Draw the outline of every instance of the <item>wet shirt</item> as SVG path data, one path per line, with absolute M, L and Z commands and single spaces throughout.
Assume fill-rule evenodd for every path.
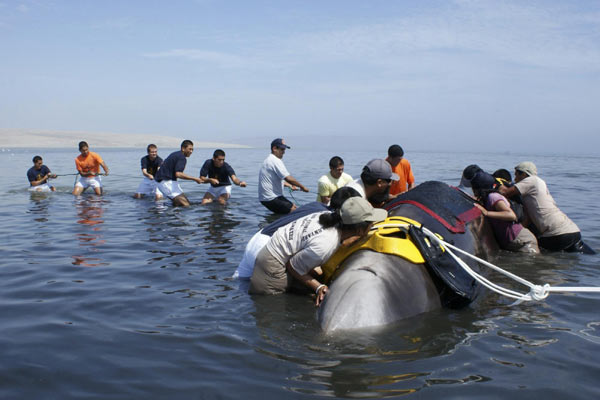
M 100 171 L 100 166 L 103 162 L 102 158 L 95 152 L 89 151 L 85 157 L 81 153 L 75 160 L 77 170 L 83 175 L 87 175 L 91 173 L 98 174 Z
M 160 168 L 155 176 L 155 180 L 158 182 L 165 180 L 170 180 L 177 181 L 176 172 L 183 172 L 187 163 L 187 159 L 184 154 L 181 150 L 172 153 L 164 160 Z
M 553 198 L 550 194 L 544 181 L 537 176 L 529 176 L 514 185 L 519 191 L 522 197 L 523 205 L 527 214 L 536 227 L 541 237 L 548 237 L 571 233 L 579 232 L 577 225 L 566 216 L 557 206 Z
M 224 162 L 223 166 L 219 168 L 215 167 L 212 159 L 207 159 L 203 165 L 200 171 L 200 177 L 216 178 L 220 183 L 216 185 L 212 183 L 209 184 L 214 187 L 231 185 L 230 176 L 235 175 L 233 168 L 226 162 Z
M 39 170 L 34 167 L 31 167 L 27 172 L 27 176 L 30 183 L 34 181 L 38 181 L 40 180 L 49 173 L 50 173 L 50 169 L 46 166 L 44 165 L 43 164 Z
M 306 274 L 316 267 L 321 265 L 331 257 L 340 245 L 341 236 L 339 230 L 335 228 L 324 228 L 319 222 L 319 216 L 323 213 L 313 213 L 292 222 L 278 229 L 273 235 L 266 246 L 270 253 L 280 262 L 284 265 L 289 261 L 292 267 L 298 274 L 302 275 Z
M 162 157 L 161 159 L 158 155 L 154 160 L 151 160 L 149 156 L 147 155 L 143 157 L 142 157 L 140 163 L 141 161 L 141 170 L 146 169 L 147 173 L 152 175 L 155 176 L 159 168 L 163 162 Z

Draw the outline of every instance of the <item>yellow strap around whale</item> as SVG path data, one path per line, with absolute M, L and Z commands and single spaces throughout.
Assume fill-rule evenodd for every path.
M 415 264 L 422 264 L 426 262 L 421 253 L 411 240 L 407 230 L 411 224 L 421 228 L 421 223 L 408 218 L 394 216 L 376 224 L 375 225 L 365 240 L 359 242 L 350 247 L 340 247 L 328 261 L 322 265 L 325 283 L 329 283 L 343 261 L 352 254 L 359 250 L 366 249 L 382 253 L 399 256 Z

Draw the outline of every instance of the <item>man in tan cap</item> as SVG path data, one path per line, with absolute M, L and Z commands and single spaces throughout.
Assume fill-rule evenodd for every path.
M 526 161 L 518 164 L 515 168 L 515 185 L 509 187 L 502 185 L 499 189 L 500 193 L 507 197 L 521 196 L 527 219 L 525 223 L 534 227 L 537 234 L 539 247 L 552 251 L 595 253 L 582 241 L 580 231 L 577 225 L 564 214 L 557 206 L 547 187 L 546 182 L 537 176 L 537 166 L 532 162 Z

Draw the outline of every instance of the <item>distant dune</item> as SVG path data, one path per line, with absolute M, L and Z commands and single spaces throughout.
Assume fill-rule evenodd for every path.
M 178 148 L 185 138 L 180 138 L 150 134 L 124 134 L 77 131 L 56 131 L 13 129 L 0 129 L 0 148 L 24 148 L 28 147 L 41 148 L 77 148 L 78 143 L 82 140 L 88 142 L 91 148 L 145 148 L 148 144 L 153 143 L 159 147 L 172 148 Z M 249 146 L 228 143 L 214 142 L 202 142 L 192 139 L 195 148 L 249 148 Z

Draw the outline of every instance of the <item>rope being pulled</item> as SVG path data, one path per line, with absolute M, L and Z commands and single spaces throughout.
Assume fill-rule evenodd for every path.
M 482 285 L 491 290 L 502 295 L 517 300 L 513 305 L 518 304 L 524 301 L 540 301 L 546 299 L 551 292 L 589 292 L 600 293 L 600 287 L 580 287 L 558 286 L 552 286 L 548 284 L 540 285 L 533 284 L 525 279 L 520 277 L 452 245 L 442 240 L 424 226 L 422 231 L 434 242 L 444 246 L 449 253 L 464 270 Z M 523 293 L 508 289 L 494 283 L 474 271 L 461 259 L 451 250 L 456 251 L 475 260 L 479 263 L 488 267 L 528 287 L 530 292 Z

